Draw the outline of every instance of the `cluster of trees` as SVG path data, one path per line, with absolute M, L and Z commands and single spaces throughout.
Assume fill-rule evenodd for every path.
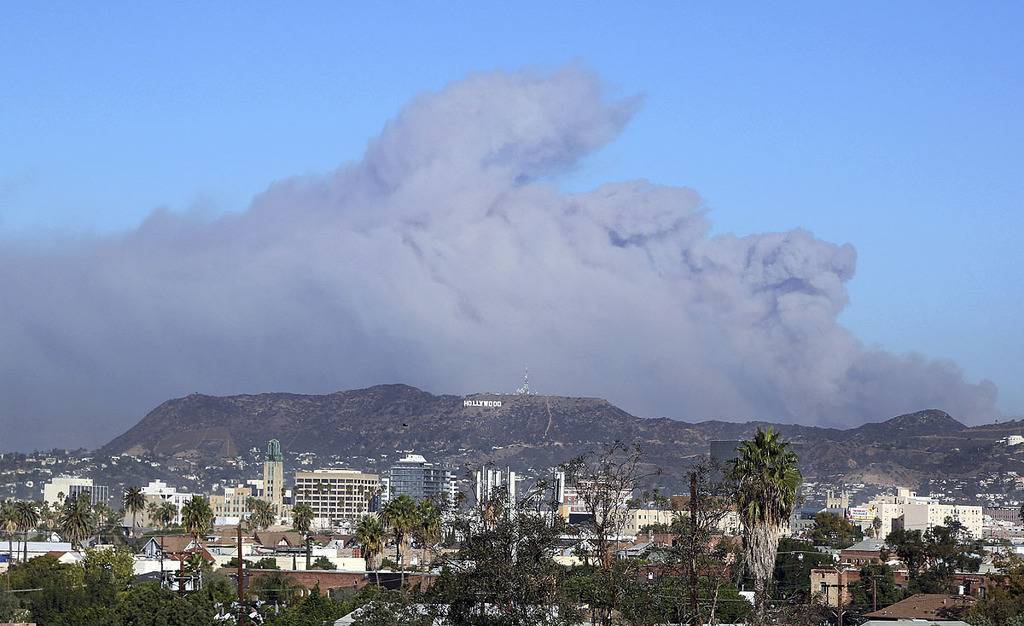
M 120 516 L 103 503 L 92 504 L 87 494 L 79 494 L 78 498 L 67 498 L 53 508 L 48 503 L 20 500 L 8 500 L 0 503 L 0 529 L 6 536 L 12 560 L 19 560 L 19 555 L 14 553 L 13 542 L 15 537 L 21 538 L 22 549 L 21 560 L 28 558 L 26 542 L 30 540 L 33 531 L 44 537 L 54 531 L 76 547 L 89 537 L 99 537 L 108 543 L 125 544 L 125 539 L 120 527 Z
M 81 626 L 99 624 L 211 624 L 216 612 L 215 604 L 229 597 L 231 586 L 227 580 L 214 577 L 204 592 L 181 596 L 159 587 L 156 583 L 132 585 L 133 550 L 124 547 L 111 550 L 86 549 L 82 564 L 61 564 L 55 556 L 44 555 L 14 566 L 0 584 L 0 621 L 33 621 L 41 625 Z
M 864 539 L 863 534 L 859 526 L 853 524 L 842 516 L 827 512 L 821 512 L 815 515 L 814 524 L 810 534 L 810 539 L 814 545 L 831 547 L 837 549 L 847 548 Z
M 379 571 L 385 548 L 390 540 L 394 543 L 395 553 L 394 564 L 404 573 L 408 554 L 415 544 L 420 550 L 420 567 L 426 567 L 429 562 L 428 551 L 441 540 L 443 525 L 443 510 L 445 503 L 437 503 L 429 499 L 417 502 L 407 495 L 401 494 L 386 504 L 375 514 L 367 515 L 360 520 L 356 528 L 356 537 L 368 570 Z
M 181 594 L 167 589 L 154 582 L 132 584 L 132 550 L 124 548 L 114 550 L 86 550 L 83 564 L 61 564 L 54 556 L 42 556 L 14 566 L 7 577 L 0 578 L 0 622 L 32 621 L 42 626 L 204 626 L 217 623 L 233 623 L 233 619 L 221 620 L 217 616 L 235 615 L 236 587 L 228 577 L 213 571 L 205 571 L 202 590 Z M 268 597 L 271 601 L 258 603 L 258 619 L 250 622 L 273 626 L 323 626 L 382 596 L 371 589 L 345 597 L 330 598 L 315 589 L 306 593 L 289 577 L 259 577 L 253 589 L 251 606 L 257 606 L 256 597 Z

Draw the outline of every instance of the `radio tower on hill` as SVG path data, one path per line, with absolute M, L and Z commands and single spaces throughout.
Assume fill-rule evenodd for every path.
M 528 367 L 526 367 L 524 373 L 523 384 L 515 390 L 515 395 L 532 395 L 529 384 L 528 371 Z

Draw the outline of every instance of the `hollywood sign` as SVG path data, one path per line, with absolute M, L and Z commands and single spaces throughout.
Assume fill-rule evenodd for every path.
M 463 403 L 464 407 L 502 407 L 502 400 L 481 400 L 465 399 Z

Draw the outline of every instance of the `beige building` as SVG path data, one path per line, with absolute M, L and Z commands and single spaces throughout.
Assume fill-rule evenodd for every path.
M 618 533 L 623 536 L 636 536 L 644 527 L 661 524 L 666 525 L 671 525 L 675 511 L 670 510 L 656 509 L 630 509 L 626 513 L 622 529 Z
M 240 486 L 234 487 L 224 487 L 224 494 L 209 495 L 209 504 L 214 513 L 216 524 L 234 524 L 248 514 L 247 500 L 255 495 L 250 487 Z
M 317 520 L 326 521 L 332 524 L 345 520 L 355 520 L 367 514 L 371 500 L 379 493 L 380 479 L 378 475 L 347 469 L 322 469 L 313 471 L 295 472 L 294 497 L 295 504 L 308 504 Z
M 812 598 L 831 607 L 837 607 L 841 604 L 849 605 L 853 597 L 849 587 L 860 580 L 860 568 L 845 566 L 835 566 L 826 568 L 812 568 L 810 574 L 810 591 Z

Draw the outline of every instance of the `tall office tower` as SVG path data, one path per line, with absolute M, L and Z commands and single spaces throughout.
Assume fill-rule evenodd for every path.
M 270 502 L 280 514 L 282 509 L 284 489 L 283 457 L 279 440 L 273 439 L 268 442 L 265 459 L 263 466 L 263 479 L 264 499 Z

